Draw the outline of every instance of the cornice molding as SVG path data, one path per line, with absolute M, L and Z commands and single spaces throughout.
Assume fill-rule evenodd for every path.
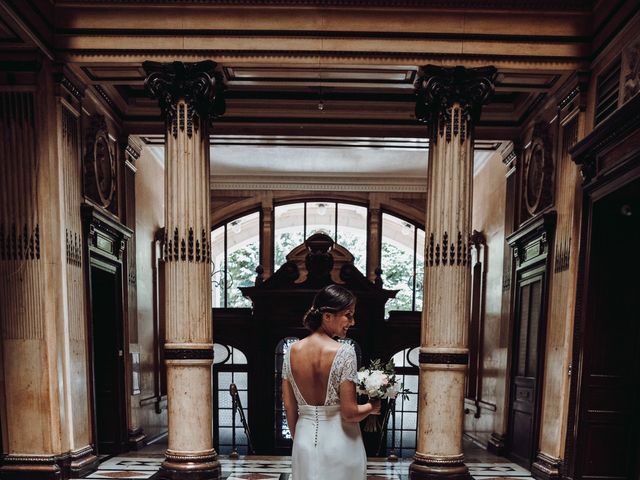
M 347 7 L 376 7 L 397 8 L 401 7 L 428 8 L 453 8 L 466 9 L 471 8 L 494 9 L 517 9 L 538 11 L 569 10 L 579 12 L 590 12 L 592 7 L 591 2 L 580 0 L 490 0 L 220 0 L 215 3 L 219 6 L 237 5 L 258 6 L 316 6 Z M 84 2 L 89 5 L 132 4 L 187 5 L 209 5 L 211 0 L 93 0 Z M 68 2 L 60 1 L 56 5 L 63 5 Z
M 212 176 L 210 182 L 210 190 L 256 190 L 265 191 L 294 190 L 298 191 L 373 192 L 399 192 L 422 193 L 426 192 L 426 178 L 376 178 L 335 177 L 292 176 L 288 177 L 251 176 L 243 177 L 234 176 L 227 179 L 220 176 Z
M 381 31 L 353 30 L 296 30 L 274 29 L 222 29 L 184 28 L 172 30 L 159 28 L 64 28 L 55 30 L 58 35 L 85 37 L 152 37 L 156 36 L 169 37 L 218 37 L 281 38 L 318 38 L 325 39 L 330 38 L 402 40 L 422 40 L 481 41 L 506 43 L 539 42 L 550 44 L 579 43 L 590 44 L 591 38 L 586 35 L 542 35 L 466 33 L 438 32 Z
M 244 60 L 284 59 L 307 60 L 312 61 L 316 59 L 343 61 L 363 61 L 370 60 L 395 62 L 400 60 L 403 64 L 422 64 L 432 62 L 444 66 L 455 66 L 463 63 L 470 68 L 490 64 L 500 68 L 535 65 L 541 68 L 581 68 L 590 58 L 577 56 L 550 56 L 479 54 L 460 54 L 428 52 L 424 53 L 389 51 L 358 51 L 282 50 L 186 49 L 94 49 L 61 48 L 57 50 L 65 60 L 77 61 L 108 57 L 115 58 L 126 58 L 130 61 L 141 61 L 151 58 L 168 61 L 177 57 L 185 60 L 194 61 L 215 58 L 222 64 L 229 60 L 240 58 Z

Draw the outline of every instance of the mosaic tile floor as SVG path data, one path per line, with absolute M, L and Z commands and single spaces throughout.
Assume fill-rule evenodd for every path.
M 290 475 L 291 469 L 289 457 L 246 457 L 236 460 L 220 459 L 222 467 L 222 480 L 291 480 Z M 120 456 L 111 458 L 103 462 L 97 471 L 85 478 L 107 478 L 144 479 L 151 477 L 158 469 L 163 459 L 161 456 L 141 456 L 139 451 L 136 456 Z M 503 480 L 513 479 L 520 480 L 532 480 L 530 472 L 513 463 L 508 463 L 503 459 L 496 458 L 497 462 L 466 462 L 473 479 L 482 480 L 498 479 Z M 397 462 L 389 462 L 382 460 L 370 459 L 367 466 L 367 480 L 407 480 L 410 458 Z

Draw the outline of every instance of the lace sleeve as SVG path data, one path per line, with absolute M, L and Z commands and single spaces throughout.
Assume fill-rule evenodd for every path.
M 290 369 L 290 347 L 286 352 L 283 359 L 282 370 L 282 379 L 287 379 L 285 380 L 290 381 L 291 374 Z
M 345 356 L 340 376 L 340 384 L 345 381 L 351 381 L 357 384 L 358 383 L 357 370 L 357 359 L 356 354 L 354 348 L 349 344 L 345 349 Z

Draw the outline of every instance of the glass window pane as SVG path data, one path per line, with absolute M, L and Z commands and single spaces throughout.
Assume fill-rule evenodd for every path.
M 247 364 L 247 360 L 246 356 L 243 352 L 236 348 L 231 347 L 232 353 L 232 359 L 230 363 L 235 364 L 233 365 Z
M 212 307 L 224 307 L 224 225 L 212 231 L 211 236 L 211 253 L 213 265 L 212 266 Z
M 229 426 L 233 425 L 232 424 L 232 411 L 229 409 L 220 409 L 218 412 L 218 425 L 222 427 Z
M 404 375 L 404 388 L 410 389 L 409 390 L 413 393 L 417 393 L 418 391 L 418 376 L 416 375 Z
M 419 363 L 419 348 L 421 347 L 415 347 L 409 351 L 407 355 L 408 365 L 406 366 L 409 366 L 418 367 Z
M 406 350 L 403 350 L 393 355 L 392 359 L 394 363 L 395 367 L 403 367 L 405 366 L 406 358 Z
M 214 343 L 214 348 L 213 346 L 214 354 L 214 365 L 226 363 L 230 358 L 230 351 L 228 347 L 224 345 L 218 343 Z
M 422 311 L 423 307 L 424 279 L 424 266 L 425 238 L 425 234 L 424 230 L 418 228 L 416 232 L 417 237 L 416 240 L 416 294 L 415 311 Z
M 413 280 L 414 244 L 415 226 L 395 216 L 383 214 L 382 219 L 381 266 L 383 271 L 382 276 L 384 288 L 389 289 L 399 290 L 396 298 L 388 301 L 385 307 L 386 317 L 390 310 L 412 310 L 413 294 Z
M 345 204 L 338 204 L 338 220 L 337 243 L 346 248 L 354 255 L 354 264 L 366 277 L 367 239 L 367 207 Z
M 415 430 L 411 431 L 412 430 L 408 431 L 403 431 L 402 436 L 402 443 L 403 449 L 407 447 L 415 447 L 416 441 L 416 432 Z
M 255 284 L 256 268 L 259 264 L 259 251 L 260 247 L 259 238 L 259 213 L 255 212 L 228 223 L 227 228 L 227 264 L 228 276 L 227 307 L 251 307 L 251 301 L 244 297 L 238 287 L 251 286 Z
M 298 203 L 296 204 L 281 205 L 274 208 L 274 271 L 284 264 L 286 260 L 286 255 L 295 247 L 303 243 L 304 239 L 304 203 Z
M 218 376 L 218 386 L 219 390 L 227 390 L 228 392 L 229 387 L 232 382 L 232 373 L 228 372 L 220 372 Z
M 219 408 L 231 408 L 232 406 L 232 399 L 230 393 L 228 389 L 220 389 L 218 392 L 218 402 Z
M 234 374 L 234 383 L 235 383 L 238 390 L 246 390 L 247 388 L 247 373 L 239 373 L 239 372 Z
M 232 428 L 219 428 L 219 441 L 221 445 L 225 444 L 229 446 L 232 442 Z
M 417 413 L 407 412 L 405 412 L 403 416 L 403 428 L 406 429 L 416 430 L 417 426 Z
M 307 226 L 306 239 L 315 233 L 321 232 L 326 234 L 335 240 L 335 213 L 336 204 L 329 202 L 307 202 Z

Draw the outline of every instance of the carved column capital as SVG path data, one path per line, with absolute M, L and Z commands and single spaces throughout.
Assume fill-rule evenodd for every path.
M 208 121 L 225 113 L 225 102 L 222 93 L 224 86 L 222 76 L 215 69 L 218 63 L 208 60 L 195 63 L 185 63 L 177 61 L 170 63 L 163 63 L 147 61 L 142 64 L 147 76 L 144 87 L 151 97 L 158 99 L 161 109 L 163 118 L 175 137 L 179 126 L 182 130 L 186 127 L 190 137 L 194 127 L 193 120 L 195 116 L 199 117 L 200 123 L 205 126 Z M 181 100 L 187 104 L 186 114 L 186 120 L 176 107 Z
M 497 70 L 492 66 L 468 69 L 462 66 L 450 67 L 443 67 L 432 65 L 427 65 L 422 68 L 416 84 L 416 116 L 419 121 L 431 124 L 433 128 L 438 128 L 438 125 L 447 124 L 451 121 L 451 109 L 456 104 L 460 105 L 463 115 L 462 119 L 468 122 L 477 122 L 483 104 L 487 103 L 494 90 L 494 86 Z M 432 134 L 432 141 L 436 141 L 436 136 Z

